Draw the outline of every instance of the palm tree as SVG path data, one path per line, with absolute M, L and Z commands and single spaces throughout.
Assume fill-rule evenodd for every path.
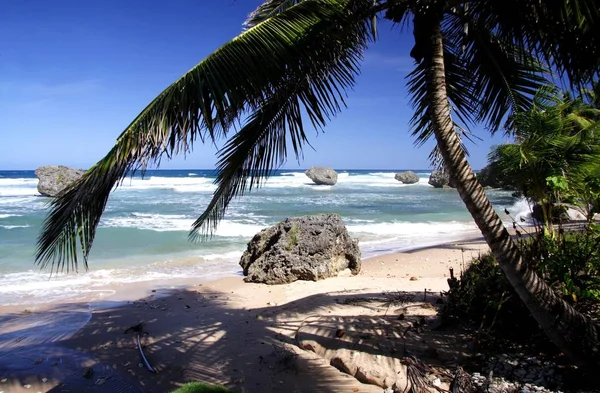
M 211 234 L 233 198 L 259 186 L 286 157 L 289 144 L 296 158 L 301 157 L 307 123 L 318 130 L 343 108 L 346 91 L 352 86 L 364 51 L 374 37 L 377 18 L 384 18 L 413 28 L 415 44 L 411 52 L 416 64 L 408 82 L 415 109 L 413 123 L 418 142 L 434 135 L 446 169 L 454 179 L 460 195 L 512 285 L 554 343 L 580 365 L 598 364 L 599 329 L 558 297 L 524 262 L 520 252 L 492 207 L 466 159 L 453 115 L 465 126 L 477 122 L 498 130 L 508 113 L 527 109 L 535 91 L 544 83 L 538 59 L 577 83 L 586 83 L 598 70 L 599 13 L 595 0 L 313 0 L 267 0 L 246 20 L 246 30 L 214 52 L 157 96 L 120 135 L 113 149 L 53 204 L 38 240 L 37 262 L 52 269 L 77 268 L 78 255 L 83 255 L 85 267 L 95 232 L 111 190 L 132 171 L 141 170 L 173 154 L 190 152 L 194 142 L 230 138 L 219 152 L 217 188 L 204 213 L 194 223 L 189 237 L 193 239 Z M 230 131 L 242 121 L 241 130 Z
M 489 155 L 490 164 L 502 178 L 510 179 L 512 184 L 517 186 L 524 196 L 540 204 L 542 211 L 546 229 L 552 233 L 552 204 L 568 201 L 558 199 L 548 183 L 548 178 L 563 178 L 568 185 L 567 194 L 587 195 L 586 201 L 579 201 L 587 207 L 592 196 L 592 179 L 600 168 L 600 111 L 583 102 L 582 98 L 572 99 L 569 94 L 543 89 L 534 99 L 534 104 L 531 109 L 515 114 L 512 120 L 510 132 L 515 136 L 516 142 L 495 147 Z M 562 195 L 563 199 L 571 195 Z M 589 210 L 585 215 L 590 216 Z

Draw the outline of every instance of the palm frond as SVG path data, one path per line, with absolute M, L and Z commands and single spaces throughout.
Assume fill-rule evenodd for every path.
M 469 72 L 460 61 L 452 42 L 446 42 L 444 46 L 444 62 L 446 77 L 446 90 L 449 101 L 451 112 L 461 123 L 455 122 L 454 127 L 461 140 L 461 146 L 465 154 L 469 154 L 463 139 L 472 140 L 473 136 L 469 133 L 469 126 L 473 124 L 473 103 L 475 99 L 471 93 Z M 426 76 L 427 66 L 421 61 L 407 76 L 407 86 L 411 99 L 411 103 L 415 111 L 411 119 L 412 134 L 415 138 L 415 146 L 421 146 L 434 135 L 429 110 L 429 101 L 427 97 Z M 435 147 L 430 154 L 429 158 L 435 168 L 442 166 L 439 150 Z
M 504 1 L 488 1 L 470 2 L 472 12 L 500 37 L 502 42 L 513 42 L 523 54 L 528 52 L 541 57 L 554 69 L 568 77 L 570 83 L 581 86 L 589 82 L 599 75 L 600 53 L 597 49 L 600 43 L 600 9 L 596 0 L 547 0 L 543 1 L 533 0 L 508 0 Z
M 212 234 L 223 217 L 230 200 L 257 186 L 270 175 L 272 170 L 284 163 L 287 156 L 287 143 L 290 142 L 297 160 L 301 157 L 303 143 L 307 143 L 303 114 L 307 117 L 314 129 L 323 127 L 330 118 L 339 112 L 344 103 L 344 92 L 353 86 L 354 78 L 358 71 L 358 64 L 368 39 L 368 22 L 363 13 L 359 13 L 359 19 L 352 19 L 353 12 L 339 19 L 336 29 L 326 29 L 312 37 L 311 42 L 323 45 L 320 51 L 310 58 L 298 59 L 299 66 L 295 74 L 290 73 L 289 78 L 279 86 L 250 117 L 245 126 L 229 140 L 219 153 L 218 172 L 216 182 L 218 186 L 209 205 L 200 217 L 194 222 L 190 238 L 195 239 Z
M 594 115 L 593 111 L 589 112 L 575 100 L 564 99 L 557 93 L 554 99 L 524 112 L 517 113 L 514 118 L 515 133 L 518 143 L 498 146 L 490 154 L 489 161 L 503 176 L 508 177 L 523 190 L 526 196 L 539 199 L 548 193 L 546 179 L 550 176 L 566 176 L 571 182 L 583 179 L 600 166 L 600 144 L 594 133 L 600 122 L 583 118 L 586 113 Z
M 477 99 L 471 106 L 474 111 L 476 122 L 484 122 L 492 133 L 496 132 L 507 119 L 507 114 L 528 110 L 531 106 L 532 97 L 544 86 L 549 83 L 543 75 L 546 71 L 530 52 L 526 52 L 509 40 L 503 41 L 503 37 L 494 34 L 493 26 L 487 26 L 485 20 L 479 19 L 477 14 L 469 12 L 449 14 L 444 23 L 445 38 L 455 43 L 455 47 L 461 47 L 461 52 L 457 56 L 468 72 L 466 76 L 470 81 L 471 96 Z M 464 26 L 468 26 L 468 34 L 465 34 Z
M 243 25 L 245 29 L 249 29 L 264 21 L 269 18 L 278 14 L 304 0 L 265 0 L 262 4 L 258 6 L 256 10 L 249 14 L 246 20 Z
M 334 40 L 340 37 L 340 30 L 349 24 L 355 24 L 369 17 L 372 7 L 372 0 L 305 0 L 246 31 L 217 50 L 166 89 L 146 107 L 118 138 L 113 149 L 64 194 L 52 202 L 51 209 L 38 238 L 36 261 L 43 267 L 51 265 L 52 271 L 78 267 L 78 259 L 82 256 L 87 269 L 87 260 L 100 219 L 112 189 L 131 172 L 160 164 L 161 159 L 191 151 L 197 139 L 215 141 L 227 135 L 232 125 L 244 119 L 244 115 L 265 111 L 281 87 L 299 75 L 316 76 L 314 80 L 330 81 L 320 85 L 315 84 L 314 91 L 321 105 L 335 108 L 333 97 L 350 84 L 340 84 L 332 75 L 339 71 L 325 67 L 321 75 L 314 69 L 306 70 L 306 63 L 315 58 L 315 66 L 334 63 L 344 48 L 353 53 L 344 43 Z M 353 70 L 347 74 L 339 73 L 340 77 L 351 84 Z M 323 53 L 325 44 L 332 46 L 330 57 Z M 350 56 L 353 60 L 341 63 L 341 67 L 348 67 L 357 58 Z

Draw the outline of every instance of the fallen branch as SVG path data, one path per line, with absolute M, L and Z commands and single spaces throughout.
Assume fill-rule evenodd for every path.
M 144 354 L 141 344 L 140 339 L 140 333 L 137 333 L 137 344 L 140 354 L 145 365 L 148 371 L 149 371 L 156 374 L 157 370 L 151 366 Z

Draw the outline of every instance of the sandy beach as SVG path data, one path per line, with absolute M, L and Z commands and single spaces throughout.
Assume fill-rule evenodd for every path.
M 316 282 L 297 281 L 291 284 L 273 286 L 245 283 L 242 277 L 226 277 L 206 282 L 194 280 L 161 281 L 116 288 L 116 295 L 94 303 L 58 304 L 33 311 L 4 307 L 0 315 L 0 392 L 76 392 L 117 391 L 168 392 L 189 381 L 203 381 L 221 384 L 241 392 L 382 392 L 381 387 L 360 383 L 355 378 L 339 371 L 315 353 L 298 348 L 298 336 L 318 325 L 326 331 L 326 326 L 341 326 L 363 337 L 385 334 L 386 329 L 397 329 L 398 314 L 406 314 L 407 319 L 436 314 L 434 305 L 440 292 L 447 289 L 447 279 L 450 266 L 457 273 L 475 256 L 488 248 L 481 238 L 416 250 L 385 255 L 364 260 L 360 274 L 353 276 L 346 274 Z M 466 344 L 452 336 L 447 342 L 437 337 L 439 353 L 446 349 L 450 358 Z M 140 342 L 153 372 L 145 366 L 137 348 L 136 333 L 129 328 L 142 322 L 143 326 Z M 68 329 L 78 324 L 80 328 L 74 333 Z

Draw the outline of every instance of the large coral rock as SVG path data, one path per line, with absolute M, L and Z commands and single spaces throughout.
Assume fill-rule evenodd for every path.
M 361 258 L 357 240 L 352 239 L 349 235 L 344 224 L 339 215 L 335 214 L 320 214 L 318 215 L 289 218 L 256 234 L 250 242 L 240 261 L 246 281 L 270 284 L 282 284 L 302 280 L 314 281 L 337 275 L 342 270 L 349 269 L 353 274 L 357 274 L 361 267 Z
M 449 174 L 443 170 L 436 170 L 431 173 L 428 183 L 436 188 L 455 188 L 455 185 Z
M 395 179 L 403 183 L 404 184 L 411 184 L 418 183 L 419 181 L 419 177 L 415 172 L 411 171 L 407 171 L 403 172 L 397 173 L 395 175 Z
M 328 167 L 324 167 L 314 166 L 304 172 L 315 184 L 320 185 L 334 185 L 337 183 L 338 175 L 336 171 Z
M 76 169 L 65 166 L 45 166 L 35 169 L 35 175 L 39 180 L 37 188 L 38 192 L 43 196 L 54 197 L 59 196 L 65 189 L 82 176 L 85 172 L 84 170 Z

